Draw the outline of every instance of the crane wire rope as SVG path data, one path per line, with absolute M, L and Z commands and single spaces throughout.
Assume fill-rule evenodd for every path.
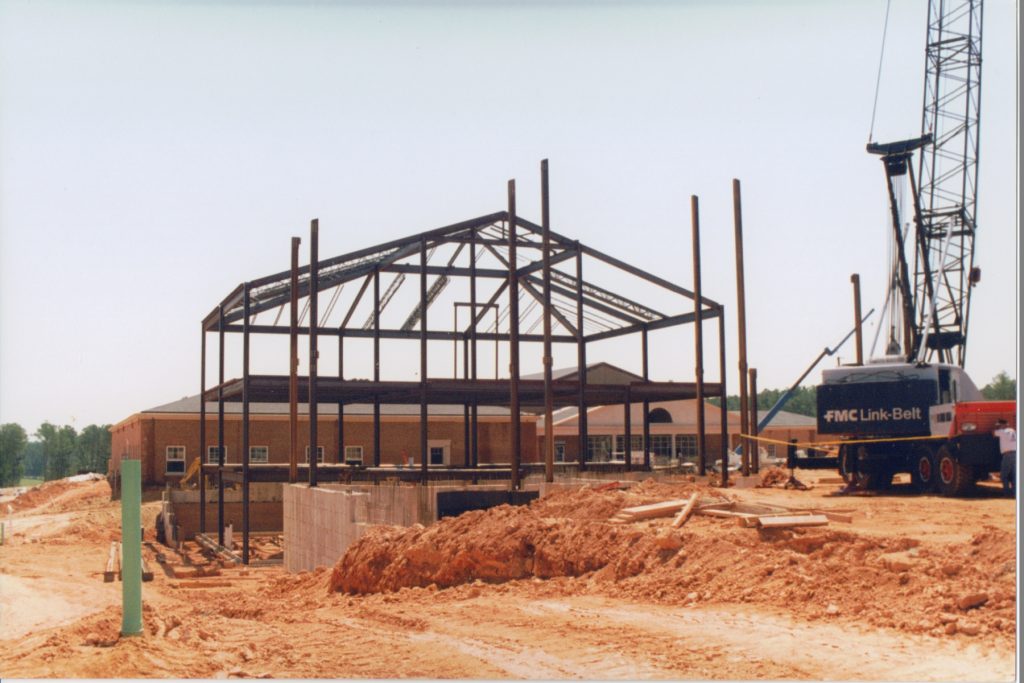
M 879 61 L 876 79 L 876 83 L 868 142 L 873 142 L 873 133 L 876 117 L 883 63 L 891 4 L 891 0 L 887 0 L 886 6 L 886 10 Z

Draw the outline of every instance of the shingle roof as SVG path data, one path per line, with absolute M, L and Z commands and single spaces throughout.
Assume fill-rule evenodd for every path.
M 198 414 L 200 407 L 199 394 L 141 411 L 143 413 Z M 251 414 L 287 415 L 289 411 L 289 403 L 261 403 L 251 402 L 249 408 Z M 381 415 L 405 415 L 418 417 L 420 413 L 420 406 L 416 404 L 381 404 Z M 441 416 L 464 416 L 464 407 L 460 404 L 430 404 L 428 408 L 428 415 Z M 373 405 L 363 403 L 345 405 L 345 415 L 373 415 Z M 490 406 L 478 406 L 478 415 L 487 416 L 509 416 L 509 410 L 505 408 Z M 224 410 L 226 414 L 242 414 L 242 404 L 238 402 L 224 402 Z M 337 415 L 337 404 L 319 404 L 318 415 Z M 217 402 L 207 402 L 206 409 L 208 415 L 215 415 L 218 409 Z M 308 403 L 298 403 L 298 414 L 308 414 Z

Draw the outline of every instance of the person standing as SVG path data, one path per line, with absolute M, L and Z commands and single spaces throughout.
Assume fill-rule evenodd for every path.
M 1016 431 L 1010 427 L 1005 419 L 998 419 L 993 434 L 999 440 L 999 449 L 1002 457 L 1000 475 L 1004 492 L 1011 495 L 1015 494 L 1016 446 Z

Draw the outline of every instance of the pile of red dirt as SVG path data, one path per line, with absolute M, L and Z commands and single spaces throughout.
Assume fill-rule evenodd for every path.
M 684 605 L 745 602 L 776 605 L 812 618 L 848 618 L 916 633 L 1013 636 L 1016 630 L 1014 607 L 1016 595 L 1015 541 L 1011 533 L 989 527 L 975 535 L 970 543 L 921 547 L 917 540 L 904 537 L 868 537 L 830 527 L 757 531 L 709 517 L 695 517 L 681 531 L 669 528 L 670 518 L 615 526 L 607 518 L 622 507 L 688 496 L 697 486 L 640 484 L 627 492 L 583 489 L 554 493 L 525 507 L 501 506 L 449 518 L 427 527 L 377 527 L 350 547 L 331 572 L 328 590 L 359 594 L 395 591 L 406 587 L 452 587 L 480 580 L 495 583 L 531 578 L 581 577 L 581 589 Z
M 789 471 L 776 467 L 771 467 L 762 473 L 760 479 L 758 486 L 764 488 L 775 486 L 783 485 L 789 480 L 790 476 Z
M 17 512 L 31 509 L 48 512 L 66 512 L 98 507 L 110 501 L 111 493 L 109 484 L 106 480 L 72 481 L 64 479 L 47 482 L 31 488 L 8 503 L 13 512 Z

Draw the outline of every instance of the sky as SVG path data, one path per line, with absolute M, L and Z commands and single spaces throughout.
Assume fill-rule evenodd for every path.
M 76 426 L 110 423 L 199 391 L 200 321 L 236 284 L 288 268 L 290 236 L 303 236 L 302 263 L 307 263 L 309 220 L 319 218 L 321 258 L 505 209 L 507 180 L 517 179 L 519 215 L 540 223 L 539 161 L 550 159 L 552 229 L 691 289 L 690 196 L 700 197 L 703 294 L 726 305 L 727 385 L 736 390 L 736 296 L 731 179 L 742 181 L 748 352 L 761 389 L 789 386 L 824 348 L 836 344 L 853 325 L 851 273 L 861 274 L 863 310 L 882 307 L 887 274 L 888 207 L 881 163 L 866 153 L 886 10 L 885 0 L 763 2 L 752 0 L 626 3 L 604 2 L 121 2 L 0 1 L 0 422 L 20 422 L 31 434 L 43 421 Z M 976 262 L 984 275 L 974 293 L 966 369 L 981 387 L 1002 370 L 1017 377 L 1017 9 L 1011 0 L 986 1 Z M 892 2 L 874 129 L 877 142 L 920 135 L 926 1 Z M 652 340 L 652 377 L 689 381 L 693 376 L 692 332 Z M 611 345 L 589 356 L 638 371 L 637 353 Z M 522 359 L 523 373 L 540 371 L 540 351 L 532 348 Z M 432 354 L 431 374 L 443 374 L 450 355 Z M 384 363 L 404 369 L 407 355 L 394 349 Z M 709 356 L 705 378 L 717 381 L 717 355 Z M 876 315 L 864 333 L 870 346 Z M 851 361 L 852 345 L 835 354 Z M 563 353 L 556 366 L 575 362 Z

